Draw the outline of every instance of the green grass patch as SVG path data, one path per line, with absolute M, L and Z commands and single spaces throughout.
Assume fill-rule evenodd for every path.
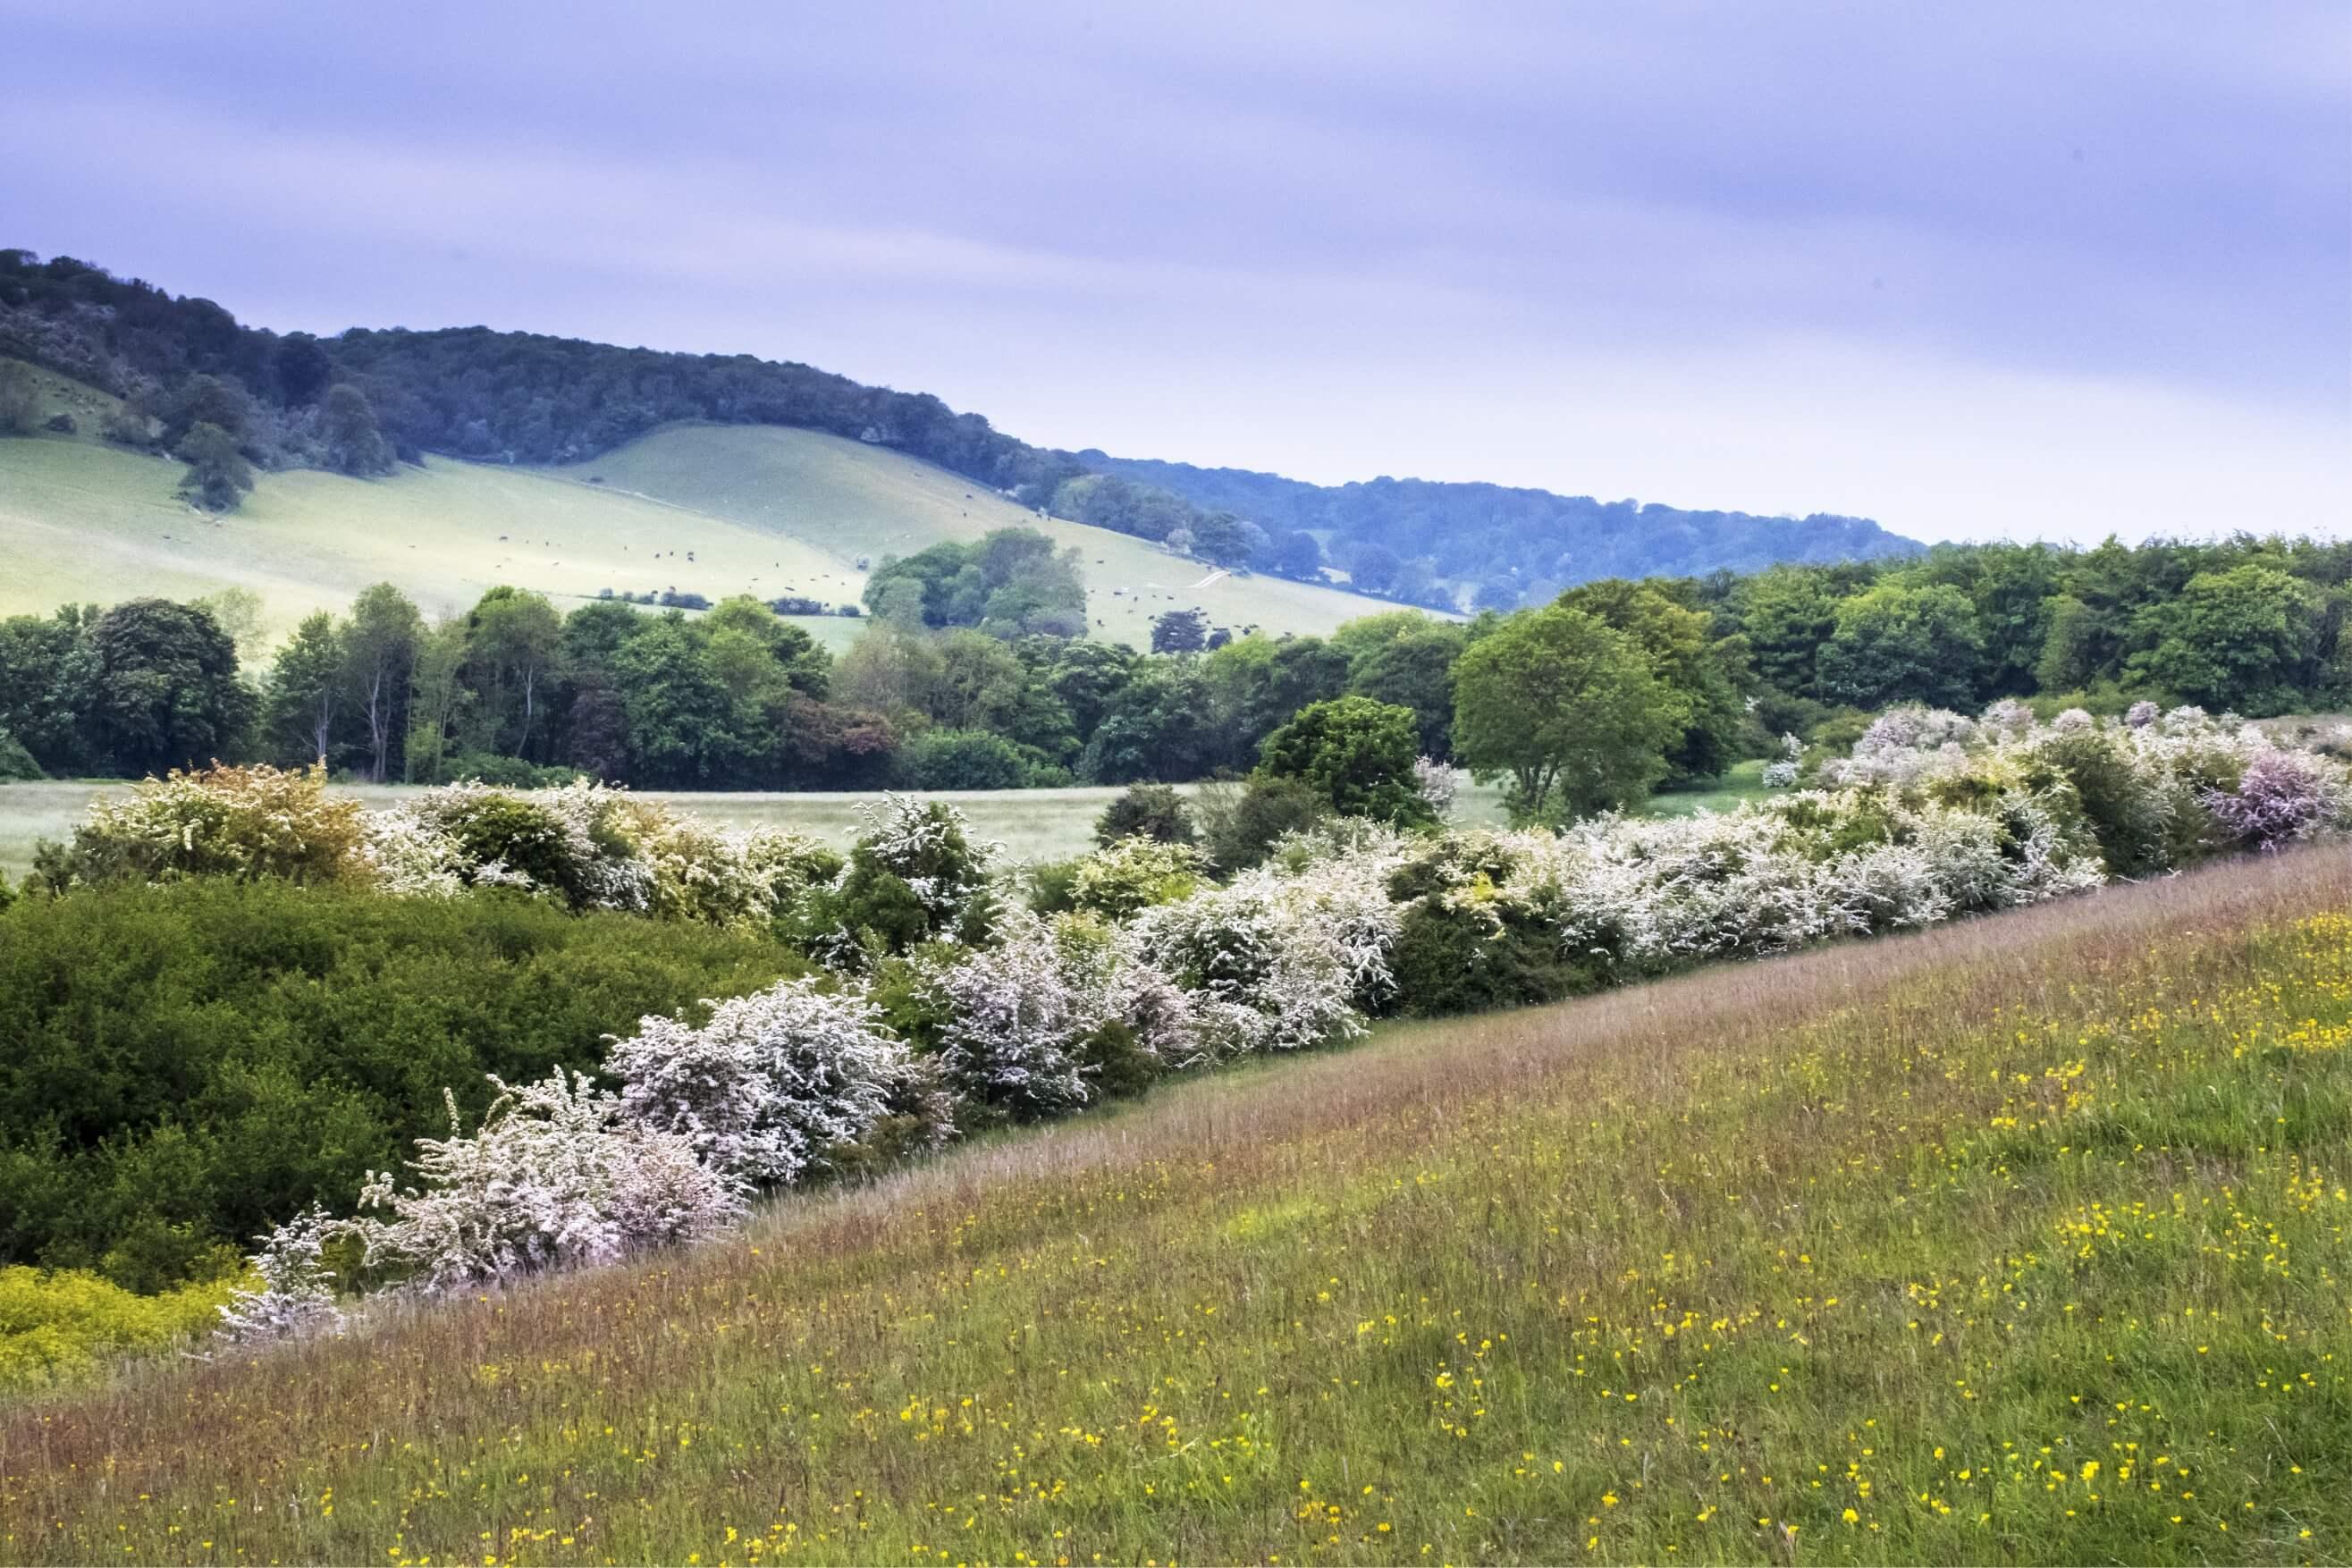
M 1718 813 L 1730 811 L 1745 801 L 1760 801 L 1771 794 L 1762 783 L 1763 759 L 1753 759 L 1738 763 L 1717 777 L 1693 787 L 1660 793 L 1649 800 L 1643 814 L 1657 816 L 1686 816 L 1703 810 Z

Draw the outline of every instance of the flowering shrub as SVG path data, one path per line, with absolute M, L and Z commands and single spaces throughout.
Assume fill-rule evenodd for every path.
M 1070 887 L 1074 907 L 1116 921 L 1129 919 L 1149 906 L 1188 898 L 1205 882 L 1207 872 L 1204 856 L 1191 845 L 1132 836 L 1079 860 Z
M 400 808 L 418 825 L 412 834 L 419 842 L 440 847 L 448 858 L 440 868 L 466 885 L 509 888 L 558 899 L 571 907 L 645 912 L 651 909 L 654 876 L 614 819 L 628 804 L 625 793 L 582 780 L 556 790 L 510 791 L 471 782 L 429 789 Z
M 2273 853 L 2287 842 L 2312 836 L 2324 826 L 2339 824 L 2352 814 L 2352 802 L 2341 769 L 2307 753 L 2269 748 L 2249 760 L 2234 791 L 2207 789 L 2201 798 L 2223 834 L 2232 841 Z
M 219 1336 L 232 1343 L 245 1344 L 308 1338 L 341 1331 L 346 1320 L 336 1303 L 331 1279 L 322 1260 L 322 1248 L 341 1228 L 316 1203 L 307 1212 L 271 1229 L 248 1262 L 261 1282 L 258 1289 L 242 1289 L 220 1310 Z
M 830 963 L 856 968 L 883 954 L 900 954 L 938 937 L 982 942 L 1001 901 L 992 882 L 1000 847 L 971 838 L 964 815 L 950 805 L 894 795 L 863 808 L 868 829 L 853 846 L 846 868 L 835 886 L 808 900 L 797 928 L 803 941 Z
M 1339 933 L 1316 916 L 1313 900 L 1290 897 L 1284 879 L 1262 870 L 1247 874 L 1231 886 L 1145 910 L 1132 926 L 1136 948 L 1190 996 L 1194 1033 L 1202 1055 L 1217 1058 L 1315 1047 L 1360 1035 L 1365 1024 L 1353 1001 L 1369 977 L 1386 978 L 1384 955 L 1347 947 Z
M 265 765 L 238 767 L 215 765 L 142 781 L 127 800 L 98 799 L 77 831 L 68 858 L 70 879 L 86 882 L 128 879 L 154 881 L 197 876 L 266 877 L 305 882 L 331 881 L 355 874 L 363 831 L 358 803 L 328 795 L 325 771 L 319 766 L 285 772 Z
M 674 1018 L 646 1016 L 635 1036 L 612 1044 L 605 1067 L 623 1085 L 619 1100 L 626 1117 L 637 1125 L 681 1138 L 703 1162 L 728 1178 L 763 1187 L 786 1184 L 843 1149 L 866 1138 L 888 1111 L 893 1092 L 912 1079 L 915 1069 L 907 1044 L 887 1031 L 874 1005 L 859 991 L 827 992 L 807 977 L 713 1005 L 709 1022 L 697 1028 Z
M 432 1292 L 508 1279 L 530 1273 L 609 1262 L 653 1246 L 709 1238 L 741 1216 L 745 1207 L 740 1184 L 699 1162 L 688 1137 L 630 1121 L 618 1097 L 593 1089 L 585 1076 L 557 1070 L 546 1080 L 515 1089 L 492 1077 L 499 1094 L 477 1133 L 464 1133 L 452 1098 L 449 1138 L 420 1141 L 412 1164 L 422 1186 L 396 1190 L 391 1173 L 372 1173 L 360 1196 L 361 1207 L 389 1210 L 389 1219 L 363 1216 L 347 1223 L 370 1265 L 397 1269 L 414 1288 Z
M 944 1020 L 940 1031 L 939 1059 L 950 1085 L 974 1100 L 1024 1116 L 1046 1116 L 1086 1103 L 1089 1098 L 1082 1053 L 1086 1038 L 1118 1014 L 1101 973 L 1072 973 L 1054 926 L 1024 910 L 1009 910 L 1000 929 L 1000 942 L 953 962 L 931 962 L 922 966 L 923 980 Z

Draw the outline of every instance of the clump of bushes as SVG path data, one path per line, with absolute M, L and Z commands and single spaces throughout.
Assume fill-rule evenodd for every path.
M 1754 957 L 2035 902 L 2231 849 L 2268 849 L 2352 825 L 2352 792 L 2341 764 L 2189 710 L 2098 718 L 1999 705 L 1976 721 L 1927 710 L 1885 714 L 1802 786 L 1718 816 L 1591 819 L 1566 829 L 1417 831 L 1332 814 L 1324 795 L 1291 778 L 1202 794 L 1208 852 L 1175 838 L 1177 802 L 1133 791 L 1117 819 L 1147 826 L 1071 863 L 1031 871 L 1028 904 L 1012 896 L 1018 872 L 947 804 L 891 796 L 845 857 L 793 834 L 721 834 L 665 807 L 587 784 L 525 794 L 472 784 L 431 792 L 389 813 L 327 814 L 317 837 L 286 829 L 325 800 L 315 777 L 214 773 L 163 781 L 92 823 L 74 845 L 95 889 L 0 910 L 0 1016 L 28 1020 L 18 1064 L 0 1080 L 0 1240 L 8 1261 L 97 1269 L 115 1284 L 160 1289 L 236 1267 L 226 1243 L 267 1236 L 231 1330 L 270 1335 L 320 1323 L 325 1247 L 356 1246 L 369 1280 L 441 1289 L 594 1261 L 723 1229 L 758 1190 L 856 1170 L 995 1122 L 1065 1115 L 1178 1070 L 1351 1038 L 1381 1012 L 1436 1014 L 1543 1001 L 1715 958 Z M 357 1194 L 372 1212 L 340 1220 L 300 1211 Z M 599 1061 L 583 1048 L 625 1016 L 638 1021 Z
M 90 1270 L 122 1287 L 150 1292 L 216 1272 L 247 1242 L 314 1201 L 347 1205 L 369 1170 L 397 1166 L 419 1138 L 446 1131 L 446 1085 L 469 1119 L 488 1109 L 486 1073 L 528 1084 L 557 1068 L 595 1069 L 605 1035 L 631 1030 L 644 1016 L 693 1016 L 702 997 L 739 995 L 809 971 L 807 961 L 764 935 L 593 911 L 574 916 L 541 900 L 387 898 L 364 887 L 208 878 L 155 887 L 116 885 L 18 901 L 0 913 L 0 1012 L 8 1042 L 0 1079 L 0 1262 Z
M 98 799 L 67 848 L 47 848 L 39 864 L 43 879 L 58 889 L 72 883 L 161 882 L 194 877 L 265 878 L 297 882 L 328 882 L 350 878 L 362 870 L 359 851 L 365 836 L 364 815 L 356 802 L 329 795 L 323 767 L 282 771 L 268 766 L 215 766 L 143 781 L 127 799 Z

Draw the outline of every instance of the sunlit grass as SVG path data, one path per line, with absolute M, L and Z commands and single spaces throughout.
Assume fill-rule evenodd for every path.
M 1712 973 L 1538 1012 L 1386 1030 L 1366 1047 L 1181 1086 L 1113 1114 L 997 1140 L 878 1185 L 782 1204 L 733 1245 L 423 1311 L 356 1341 L 161 1375 L 0 1423 L 0 1558 L 48 1561 L 1355 1562 L 1498 1560 L 2339 1562 L 2352 1547 L 2352 853 L 2327 848 L 1901 939 Z

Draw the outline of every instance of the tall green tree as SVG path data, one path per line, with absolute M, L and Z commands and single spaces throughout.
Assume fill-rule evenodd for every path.
M 330 387 L 322 407 L 321 432 L 328 467 L 357 478 L 389 473 L 394 466 L 394 450 L 382 432 L 374 410 L 362 389 L 346 382 Z
M 1968 595 L 1945 584 L 1916 588 L 1887 582 L 1838 605 L 1834 629 L 1819 653 L 1817 688 L 1822 699 L 1869 710 L 1908 700 L 1966 710 L 1976 705 L 1983 658 L 1983 639 Z
M 458 735 L 471 727 L 469 710 L 479 699 L 464 677 L 469 657 L 470 619 L 454 615 L 439 618 L 421 637 L 411 666 L 403 760 L 404 776 L 411 782 L 445 782 Z
M 404 735 L 413 671 L 425 632 L 422 617 L 415 605 L 393 584 L 380 583 L 362 591 L 356 598 L 341 630 L 347 692 L 363 728 L 367 776 L 371 782 L 383 783 L 397 760 Z
M 1604 579 L 1566 591 L 1557 602 L 1585 613 L 1631 637 L 1644 654 L 1672 708 L 1679 733 L 1666 750 L 1669 783 L 1683 784 L 1717 776 L 1734 761 L 1745 712 L 1737 678 L 1713 632 L 1711 614 L 1687 601 L 1695 585 Z
M 263 708 L 263 736 L 273 759 L 285 766 L 330 762 L 336 749 L 338 721 L 344 706 L 346 661 L 341 636 L 331 612 L 320 610 L 305 618 L 279 651 L 272 669 Z
M 254 470 L 239 448 L 236 438 L 220 426 L 202 422 L 174 447 L 174 455 L 189 466 L 181 482 L 181 490 L 211 510 L 232 511 L 256 485 Z
M 47 616 L 17 616 L 0 620 L 0 725 L 30 752 L 43 771 L 56 775 L 89 772 L 102 764 L 94 751 L 95 741 L 82 719 L 91 706 L 99 672 L 98 658 L 90 645 L 89 631 L 99 616 L 97 605 L 68 605 Z
M 1435 816 L 1417 787 L 1413 768 L 1418 752 L 1418 728 L 1412 710 L 1351 695 L 1309 704 L 1265 738 L 1254 778 L 1296 779 L 1308 785 L 1339 814 L 1410 826 L 1432 823 Z
M 544 700 L 544 691 L 559 673 L 563 644 L 563 621 L 546 596 L 500 585 L 488 591 L 468 616 L 468 666 L 474 689 L 480 695 L 485 746 L 521 758 L 528 755 Z
M 88 718 L 94 736 L 115 771 L 128 774 L 155 773 L 239 756 L 257 706 L 253 691 L 240 680 L 234 642 L 205 610 L 154 597 L 127 601 L 102 613 L 90 628 L 89 639 L 97 668 Z
M 2129 661 L 2133 678 L 2149 681 L 2187 701 L 2260 717 L 2292 710 L 2315 682 L 2321 626 L 2320 596 L 2307 584 L 2273 567 L 2250 563 L 2226 571 L 2198 574 L 2176 597 L 2148 605 L 2141 613 L 2144 633 L 2152 645 Z
M 1507 777 L 1507 805 L 1517 821 L 1550 821 L 1637 805 L 1666 773 L 1665 750 L 1679 735 L 1675 708 L 1633 639 L 1579 610 L 1557 605 L 1511 616 L 1466 648 L 1455 668 L 1454 754 L 1480 778 Z
M 1757 677 L 1780 691 L 1798 698 L 1816 696 L 1816 663 L 1821 648 L 1835 628 L 1838 599 L 1832 586 L 1822 573 L 1799 567 L 1777 567 L 1741 580 L 1730 599 L 1749 646 Z
M 1465 626 L 1411 611 L 1390 611 L 1345 623 L 1332 635 L 1332 644 L 1349 656 L 1348 690 L 1382 702 L 1409 707 L 1415 712 L 1422 752 L 1441 761 L 1452 755 L 1454 665 L 1469 640 Z

